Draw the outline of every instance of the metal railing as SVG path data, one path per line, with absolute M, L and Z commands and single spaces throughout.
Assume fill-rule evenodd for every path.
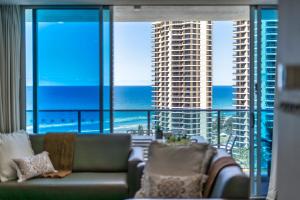
M 206 121 L 208 125 L 210 122 L 211 129 L 206 130 L 207 134 L 211 136 L 211 138 L 206 138 L 210 141 L 217 139 L 213 142 L 219 147 L 221 146 L 221 134 L 224 128 L 224 121 L 227 118 L 236 119 L 230 121 L 227 125 L 234 129 L 231 131 L 247 131 L 245 126 L 249 126 L 251 124 L 246 121 L 251 119 L 249 110 L 225 109 L 117 109 L 112 111 L 115 120 L 112 122 L 105 118 L 103 120 L 108 124 L 113 123 L 114 130 L 108 130 L 108 132 L 125 132 L 138 128 L 138 125 L 142 125 L 146 129 L 149 134 L 154 131 L 155 125 L 157 125 L 165 116 L 161 114 L 163 113 L 169 116 L 176 113 L 178 122 L 173 122 L 173 124 L 169 126 L 169 130 L 163 130 L 168 132 L 172 131 L 185 130 L 183 126 L 189 127 L 185 129 L 188 132 L 193 129 L 197 129 L 188 125 L 191 124 L 197 124 L 205 112 L 207 118 Z M 69 122 L 68 124 L 70 131 L 74 131 L 80 133 L 88 133 L 89 129 L 86 124 L 87 120 L 94 124 L 93 131 L 97 133 L 97 121 L 99 124 L 99 116 L 97 113 L 101 112 L 110 114 L 111 110 L 98 110 L 94 109 L 88 110 L 66 110 L 54 109 L 52 110 L 39 110 L 39 128 L 40 132 L 48 132 L 52 130 L 66 129 L 63 128 L 64 123 Z M 119 126 L 127 122 L 119 122 L 131 116 L 132 120 L 126 124 L 132 123 L 131 124 L 130 128 L 121 129 Z M 30 114 L 33 110 L 27 110 L 27 123 L 29 130 L 33 120 Z M 264 110 L 261 112 L 272 112 L 272 110 Z M 202 115 L 196 115 L 196 120 L 192 114 L 202 114 Z M 173 125 L 182 126 L 180 127 L 172 127 Z M 136 127 L 134 127 L 134 122 L 136 122 Z M 90 114 L 94 112 L 94 116 Z M 127 116 L 123 114 L 129 114 Z M 56 126 L 50 126 L 54 124 Z M 164 128 L 163 124 L 161 128 Z

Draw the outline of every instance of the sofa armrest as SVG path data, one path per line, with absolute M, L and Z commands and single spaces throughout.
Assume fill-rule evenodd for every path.
M 135 193 L 136 193 L 140 186 L 141 174 L 140 170 L 138 167 L 139 164 L 143 162 L 143 148 L 139 147 L 132 147 L 132 150 L 129 156 L 128 163 L 128 178 L 127 176 L 129 191 L 129 197 L 133 197 Z
M 248 176 L 244 174 L 238 166 L 230 166 L 222 169 L 218 175 L 211 194 L 210 198 L 241 199 L 247 199 L 249 198 L 250 188 L 250 180 Z
M 145 164 L 147 163 L 144 162 L 142 162 L 138 164 L 137 169 L 137 175 L 138 173 L 137 177 L 138 176 L 140 180 L 138 183 L 137 188 L 138 191 L 141 187 L 141 180 L 144 172 Z

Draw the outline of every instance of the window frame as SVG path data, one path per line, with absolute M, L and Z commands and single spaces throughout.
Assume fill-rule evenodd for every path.
M 110 37 L 109 46 L 110 44 L 109 52 L 110 56 L 109 65 L 109 71 L 110 77 L 109 83 L 110 97 L 109 95 L 110 102 L 109 111 L 110 128 L 109 132 L 113 132 L 113 65 L 112 58 L 113 54 L 113 50 L 112 46 L 113 42 L 113 11 L 112 6 L 106 5 L 40 5 L 38 6 L 32 5 L 21 6 L 22 18 L 22 33 L 21 52 L 22 56 L 21 61 L 21 74 L 22 90 L 20 98 L 22 100 L 21 109 L 22 107 L 21 120 L 21 127 L 26 131 L 26 42 L 25 33 L 26 35 L 25 26 L 25 12 L 28 8 L 32 10 L 32 56 L 33 64 L 32 62 L 33 75 L 32 79 L 33 83 L 33 98 L 32 96 L 33 108 L 32 110 L 33 114 L 33 134 L 39 134 L 38 113 L 39 112 L 38 107 L 38 58 L 37 54 L 38 40 L 37 16 L 36 14 L 37 10 L 77 10 L 75 9 L 82 10 L 80 9 L 89 10 L 87 9 L 95 10 L 99 10 L 99 78 L 99 132 L 100 134 L 104 133 L 104 114 L 107 110 L 104 109 L 104 76 L 105 72 L 104 65 L 103 28 L 104 21 L 103 16 L 104 10 L 109 10 L 109 18 L 110 28 L 109 26 Z

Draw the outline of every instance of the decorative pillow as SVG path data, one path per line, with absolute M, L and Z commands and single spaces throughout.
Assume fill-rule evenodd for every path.
M 203 185 L 206 181 L 207 177 L 206 175 L 200 175 L 202 174 L 191 176 L 169 176 L 150 174 L 146 173 L 143 177 L 142 182 L 142 189 L 135 194 L 135 198 L 196 198 L 202 198 L 202 191 Z
M 28 134 L 24 131 L 17 131 L 19 132 L 11 133 L 1 133 L 0 136 L 0 178 L 1 182 L 5 182 L 11 180 L 17 179 L 17 175 L 15 170 L 12 166 L 12 159 L 17 158 L 30 156 L 34 155 L 34 153 L 32 149 Z
M 149 153 L 149 159 L 147 163 L 145 168 L 147 172 L 155 173 L 165 175 L 176 175 L 174 176 L 182 175 L 184 176 L 198 174 L 206 174 L 208 166 L 212 158 L 217 152 L 215 148 L 208 144 L 202 144 L 194 143 L 186 145 L 171 145 L 154 142 L 150 144 Z
M 23 158 L 15 159 L 13 159 L 14 163 L 15 163 L 15 167 L 17 171 L 18 179 L 19 177 L 18 182 L 22 182 L 28 179 L 44 174 L 53 172 L 57 172 L 54 168 L 49 157 L 48 152 L 45 151 L 41 153 L 36 155 Z
M 144 171 L 144 175 L 141 188 L 136 195 L 136 197 L 145 198 L 202 198 L 203 186 L 207 179 L 206 173 L 208 166 L 211 161 L 212 157 L 216 154 L 217 150 L 208 144 L 200 144 L 194 143 L 186 145 L 171 145 L 154 142 L 150 144 L 149 153 L 149 158 Z

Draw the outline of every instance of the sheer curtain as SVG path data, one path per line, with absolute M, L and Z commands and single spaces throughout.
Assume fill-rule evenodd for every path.
M 5 5 L 0 5 L 0 133 L 6 133 L 15 131 L 20 129 L 21 125 L 21 111 L 20 107 L 21 77 L 21 11 L 19 6 Z

